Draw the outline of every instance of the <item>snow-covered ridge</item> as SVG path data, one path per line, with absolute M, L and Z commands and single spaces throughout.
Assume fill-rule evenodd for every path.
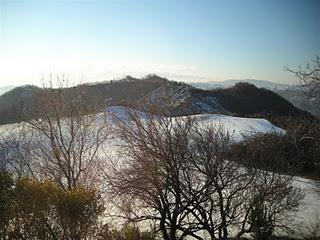
M 259 133 L 273 133 L 281 135 L 285 135 L 285 130 L 277 127 L 268 121 L 264 119 L 260 118 L 251 118 L 237 117 L 219 114 L 198 114 L 193 116 L 196 122 L 200 123 L 205 126 L 208 125 L 217 125 L 222 126 L 224 130 L 230 134 L 234 141 L 241 141 L 245 136 L 249 137 Z M 106 109 L 106 111 L 112 114 L 117 117 L 122 118 L 126 118 L 126 110 L 135 111 L 139 116 L 143 117 L 145 113 L 138 111 L 119 106 L 114 106 Z M 182 118 L 184 117 L 176 117 L 176 119 Z
M 195 115 L 196 121 L 201 122 L 205 124 L 213 124 L 213 125 L 217 124 L 221 125 L 224 129 L 226 131 L 232 136 L 235 141 L 241 141 L 245 135 L 249 137 L 259 133 L 272 133 L 281 135 L 285 135 L 285 130 L 277 127 L 268 121 L 264 119 L 258 118 L 251 118 L 235 117 L 226 115 L 216 114 L 201 114 L 199 115 Z

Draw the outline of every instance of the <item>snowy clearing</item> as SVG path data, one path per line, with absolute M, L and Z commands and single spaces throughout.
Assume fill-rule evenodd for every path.
M 286 133 L 284 130 L 275 126 L 265 119 L 253 118 L 246 118 L 236 117 L 218 114 L 201 114 L 199 115 L 194 115 L 196 121 L 205 126 L 213 125 L 217 124 L 221 125 L 224 129 L 230 133 L 234 141 L 241 141 L 244 136 L 252 136 L 258 133 L 265 133 L 270 132 L 282 135 Z M 316 217 L 320 216 L 320 181 L 311 180 L 299 177 L 295 177 L 294 184 L 299 187 L 304 191 L 305 197 L 298 211 L 294 216 L 294 221 L 289 225 L 296 226 L 303 228 L 311 222 L 315 220 Z M 111 107 L 106 109 L 106 115 L 103 113 L 97 114 L 97 121 L 103 121 L 105 116 L 107 115 L 107 121 L 110 121 L 110 125 L 112 124 L 110 115 L 114 115 L 123 119 L 126 119 L 126 115 L 125 108 L 116 106 L 118 107 Z M 14 132 L 18 133 L 21 126 L 21 124 L 8 124 L 0 126 L 0 135 L 10 135 Z M 113 139 L 105 143 L 103 151 L 107 151 L 113 155 L 117 150 L 117 139 Z M 141 117 L 145 116 L 143 112 L 137 112 Z M 182 116 L 177 118 L 183 118 Z

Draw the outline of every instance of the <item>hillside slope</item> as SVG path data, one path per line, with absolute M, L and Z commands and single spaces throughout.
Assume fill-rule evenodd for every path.
M 294 106 L 286 100 L 270 90 L 258 88 L 251 84 L 245 83 L 238 83 L 233 87 L 224 89 L 204 90 L 193 87 L 185 83 L 176 82 L 154 75 L 149 75 L 144 78 L 139 79 L 128 76 L 122 80 L 87 84 L 81 85 L 86 101 L 100 102 L 102 106 L 123 105 L 127 105 L 134 106 L 139 109 L 143 109 L 146 103 L 151 103 L 163 108 L 172 107 L 170 114 L 177 116 L 189 114 L 198 114 L 215 113 L 242 116 L 257 114 L 272 114 L 282 116 L 299 116 L 311 118 L 311 114 L 301 110 Z M 24 120 L 23 112 L 28 112 L 33 111 L 31 106 L 33 96 L 35 91 L 40 91 L 42 90 L 34 86 L 25 86 L 16 88 L 0 96 L 0 124 L 11 123 L 18 121 Z M 67 95 L 73 88 L 67 88 L 64 90 Z
M 128 76 L 122 80 L 103 82 L 82 85 L 83 94 L 85 95 L 86 99 L 94 101 L 97 100 L 105 101 L 105 105 L 115 105 L 126 102 L 135 102 L 148 93 L 160 87 L 169 82 L 168 80 L 154 75 L 149 75 L 142 79 L 138 79 Z M 11 123 L 24 120 L 23 112 L 33 111 L 30 107 L 35 91 L 40 91 L 41 89 L 35 86 L 28 85 L 26 86 L 18 87 L 0 96 L 0 124 Z M 65 92 L 72 90 L 72 88 L 66 88 Z
M 262 88 L 258 88 L 251 84 L 247 83 L 238 83 L 231 88 L 207 90 L 200 89 L 187 85 L 178 87 L 169 85 L 156 90 L 146 96 L 143 100 L 143 102 L 152 102 L 161 105 L 169 101 L 174 107 L 174 114 L 177 115 L 208 113 L 217 113 L 230 114 L 240 116 L 244 116 L 256 114 L 271 114 L 281 116 L 288 116 L 312 118 L 312 114 L 301 110 L 277 94 L 269 90 Z
M 14 88 L 16 87 L 13 86 L 2 86 L 4 87 L 0 87 L 0 96 L 9 91 L 13 89 Z
M 255 118 L 243 118 L 217 114 L 203 114 L 199 115 L 195 115 L 194 117 L 196 121 L 204 125 L 208 125 L 217 124 L 221 125 L 224 129 L 230 133 L 230 135 L 234 141 L 241 141 L 244 135 L 248 137 L 253 136 L 256 134 L 270 132 L 281 134 L 285 134 L 284 130 L 277 127 L 265 119 Z M 320 200 L 319 202 L 320 194 L 320 181 L 313 180 L 300 177 L 294 177 L 293 184 L 301 189 L 305 196 L 297 211 L 290 213 L 290 222 L 288 222 L 288 226 L 302 232 L 309 225 L 310 221 L 314 221 L 320 214 Z M 114 114 L 118 117 L 125 118 L 126 109 L 120 106 L 108 107 L 106 111 Z M 108 148 L 112 152 L 116 153 L 115 147 L 119 146 L 117 139 L 114 139 L 115 143 L 109 142 Z M 141 114 L 143 116 L 142 111 Z
M 22 112 L 23 112 L 23 108 L 24 106 L 29 104 L 30 101 L 34 91 L 39 88 L 35 86 L 30 85 L 26 85 L 26 86 L 17 87 L 7 92 L 0 96 L 0 124 L 11 123 L 16 122 L 22 119 L 23 119 Z
M 248 79 L 244 79 L 240 80 L 229 80 L 221 81 L 199 82 L 191 82 L 190 84 L 195 87 L 205 90 L 211 90 L 219 88 L 224 88 L 223 89 L 232 87 L 238 83 L 244 82 L 252 84 L 259 88 L 265 88 L 271 90 L 284 98 L 298 108 L 309 112 L 315 116 L 320 118 L 320 90 L 310 92 L 305 89 L 299 87 L 295 85 L 289 84 L 282 84 L 274 82 L 262 80 Z
M 275 126 L 265 119 L 249 118 L 242 118 L 224 115 L 210 114 L 202 114 L 194 116 L 197 121 L 204 125 L 219 124 L 227 131 L 229 131 L 234 141 L 241 141 L 243 134 L 247 136 L 252 136 L 257 133 L 263 133 L 271 131 L 280 134 L 285 134 L 284 130 Z M 313 221 L 316 216 L 320 214 L 320 204 L 318 191 L 320 190 L 320 182 L 314 180 L 306 179 L 299 177 L 295 177 L 294 184 L 302 189 L 305 194 L 305 197 L 297 212 L 293 213 L 292 212 L 293 220 L 287 225 L 291 227 L 298 227 L 302 230 L 308 226 L 309 221 Z M 119 157 L 117 147 L 119 147 L 119 140 L 115 137 L 105 143 L 103 149 L 108 151 L 110 155 L 109 157 Z M 125 108 L 121 106 L 115 106 L 111 107 L 108 107 L 106 111 L 110 113 L 114 114 L 118 117 L 124 117 L 125 112 Z M 10 124 L 5 126 L 0 126 L 0 133 L 6 132 L 12 134 L 19 129 L 20 124 Z M 104 120 L 104 114 L 102 113 L 97 114 L 97 121 Z
M 312 115 L 308 113 L 299 109 L 282 97 L 270 90 L 262 88 L 258 88 L 251 84 L 247 83 L 239 83 L 234 86 L 230 88 L 225 89 L 221 89 L 211 90 L 210 93 L 217 97 L 222 105 L 231 112 L 242 115 L 262 113 L 273 114 L 281 116 L 302 116 L 307 117 Z
M 279 90 L 275 92 L 290 102 L 295 106 L 311 113 L 315 116 L 319 118 L 320 118 L 320 89 L 315 90 L 310 92 L 311 91 L 307 91 L 304 89 L 286 89 L 282 90 Z

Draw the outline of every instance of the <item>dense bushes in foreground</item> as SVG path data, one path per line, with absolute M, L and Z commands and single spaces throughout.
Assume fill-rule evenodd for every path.
M 3 240 L 71 240 L 94 239 L 99 240 L 154 240 L 155 236 L 152 232 L 146 231 L 141 231 L 137 226 L 131 225 L 125 225 L 119 229 L 110 228 L 107 224 L 103 224 L 103 214 L 105 209 L 104 204 L 100 196 L 93 190 L 89 190 L 79 187 L 69 191 L 65 191 L 52 181 L 47 180 L 39 181 L 24 177 L 15 181 L 7 171 L 0 171 L 0 239 Z
M 0 239 L 84 239 L 95 234 L 99 218 L 104 210 L 104 207 L 98 194 L 92 190 L 87 190 L 79 187 L 69 191 L 64 191 L 51 181 L 38 181 L 27 178 L 22 178 L 15 181 L 7 172 L 1 171 L 0 174 L 0 219 L 1 224 L 0 231 Z

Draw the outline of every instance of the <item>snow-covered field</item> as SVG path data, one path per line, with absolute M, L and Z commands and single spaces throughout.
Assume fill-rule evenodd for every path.
M 221 125 L 225 131 L 227 131 L 232 137 L 234 141 L 241 141 L 244 136 L 251 136 L 258 133 L 263 133 L 272 132 L 281 135 L 285 134 L 284 130 L 275 126 L 268 121 L 264 119 L 258 118 L 249 118 L 235 117 L 226 115 L 218 114 L 200 114 L 194 115 L 195 121 L 199 123 L 204 126 L 215 125 Z M 105 110 L 118 118 L 125 119 L 126 117 L 126 112 L 125 108 L 116 106 L 117 107 L 110 107 Z M 143 117 L 144 113 L 143 112 L 135 111 L 139 116 Z M 179 119 L 184 117 L 176 117 Z
M 251 136 L 257 133 L 262 133 L 271 132 L 279 134 L 285 134 L 284 130 L 275 126 L 265 119 L 251 118 L 243 118 L 217 114 L 202 114 L 200 115 L 195 115 L 195 120 L 204 126 L 214 124 L 220 124 L 225 130 L 229 132 L 235 141 L 240 141 L 245 136 Z M 315 217 L 320 216 L 320 182 L 299 177 L 296 177 L 294 182 L 296 186 L 300 187 L 305 193 L 305 197 L 298 211 L 295 215 L 295 220 L 291 223 L 294 227 L 296 225 L 303 226 L 307 225 L 310 221 L 314 221 Z M 4 134 L 10 134 L 11 131 L 15 131 L 19 128 L 19 124 L 10 124 L 6 125 L 0 126 L 0 136 Z M 105 111 L 122 118 L 126 117 L 125 114 L 125 110 L 121 107 L 111 107 Z M 111 140 L 104 147 L 112 152 L 115 146 L 116 139 Z M 98 121 L 104 118 L 104 114 L 97 114 Z M 144 115 L 140 112 L 142 117 Z
M 218 124 L 222 126 L 224 130 L 229 132 L 234 141 L 241 141 L 244 136 L 253 136 L 254 134 L 271 132 L 276 134 L 285 135 L 285 130 L 277 127 L 265 119 L 257 118 L 246 118 L 217 114 L 200 114 L 198 115 L 194 115 L 196 121 L 200 123 L 204 126 Z M 311 180 L 300 177 L 295 177 L 294 184 L 304 192 L 305 196 L 298 210 L 294 215 L 294 220 L 290 224 L 297 232 L 295 233 L 303 232 L 307 226 L 317 218 L 320 217 L 320 181 Z M 118 117 L 125 118 L 126 116 L 125 110 L 121 107 L 112 107 L 107 109 L 107 112 L 114 114 Z M 143 116 L 142 112 L 138 113 Z
M 236 117 L 218 114 L 198 114 L 200 115 L 195 115 L 196 121 L 203 123 L 204 125 L 217 124 L 221 125 L 225 131 L 227 131 L 232 137 L 234 141 L 241 141 L 244 136 L 251 136 L 258 133 L 266 133 L 270 132 L 275 133 L 281 135 L 285 134 L 284 130 L 275 126 L 268 121 L 264 119 L 258 118 L 248 118 Z
M 295 177 L 294 182 L 295 186 L 300 187 L 304 193 L 305 196 L 300 205 L 298 210 L 294 216 L 294 221 L 292 224 L 293 227 L 296 227 L 296 231 L 303 233 L 309 225 L 312 225 L 318 219 L 320 222 L 320 181 L 311 180 L 300 177 Z

